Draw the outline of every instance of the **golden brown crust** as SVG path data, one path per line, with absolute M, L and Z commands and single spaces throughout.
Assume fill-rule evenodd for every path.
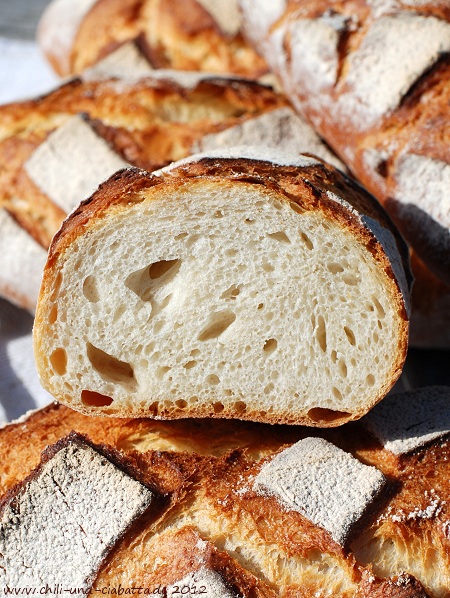
M 288 512 L 273 498 L 262 497 L 252 491 L 252 480 L 261 463 L 285 447 L 311 434 L 311 429 L 225 421 L 191 420 L 170 422 L 111 418 L 106 427 L 102 418 L 84 416 L 63 406 L 52 405 L 33 414 L 26 421 L 0 429 L 0 453 L 7 466 L 3 471 L 1 494 L 26 476 L 39 462 L 41 450 L 68 434 L 70 430 L 89 436 L 92 442 L 110 445 L 163 492 L 174 494 L 171 506 L 156 520 L 139 522 L 116 547 L 97 577 L 97 584 L 126 587 L 130 580 L 149 586 L 173 582 L 203 565 L 219 572 L 227 582 L 244 596 L 272 597 L 282 591 L 282 596 L 313 596 L 330 588 L 336 597 L 400 598 L 445 597 L 442 584 L 450 567 L 450 542 L 447 536 L 449 512 L 445 499 L 449 491 L 450 442 L 441 441 L 398 459 L 379 445 L 358 421 L 338 429 L 314 431 L 364 462 L 376 466 L 388 477 L 391 490 L 389 500 L 374 504 L 376 516 L 361 529 L 350 550 L 344 550 L 323 530 L 313 525 L 298 513 Z M 406 539 L 412 572 L 427 585 L 428 593 L 405 569 L 402 551 L 389 552 L 391 542 L 394 546 Z M 375 537 L 381 537 L 386 544 L 371 552 L 367 550 Z M 388 568 L 382 566 L 384 551 L 393 557 Z M 328 567 L 336 567 L 329 578 L 326 573 Z
M 51 132 L 66 122 L 72 115 L 83 113 L 95 129 L 125 161 L 150 171 L 190 154 L 192 145 L 206 134 L 216 132 L 240 123 L 249 118 L 286 105 L 286 100 L 265 87 L 249 82 L 208 77 L 201 79 L 189 89 L 168 77 L 164 79 L 144 78 L 131 84 L 121 84 L 116 81 L 91 81 L 73 80 L 39 98 L 0 107 L 0 188 L 0 205 L 7 207 L 17 220 L 43 247 L 47 248 L 65 214 L 31 180 L 24 167 L 26 161 Z
M 55 29 L 61 26 L 61 22 L 70 18 L 68 14 L 44 15 L 39 30 L 39 40 L 50 62 L 57 73 L 64 76 L 78 74 L 104 57 L 124 42 L 137 39 L 142 51 L 155 68 L 169 68 L 183 70 L 199 70 L 218 73 L 230 73 L 255 79 L 267 72 L 267 67 L 264 61 L 245 41 L 239 29 L 228 30 L 226 23 L 219 22 L 201 3 L 193 0 L 97 0 L 82 18 L 70 43 L 61 44 L 48 42 L 56 35 Z M 228 8 L 233 13 L 227 20 L 234 23 L 239 20 L 237 8 L 230 4 Z M 49 14 L 54 9 L 50 6 Z
M 61 56 L 55 47 L 53 57 L 52 65 L 59 74 L 64 76 L 78 74 L 114 50 L 124 42 L 138 38 L 140 34 L 140 15 L 145 0 L 98 0 L 87 13 L 80 24 L 72 45 L 69 56 L 66 71 L 61 71 L 59 67 Z M 44 31 L 41 36 L 46 36 Z

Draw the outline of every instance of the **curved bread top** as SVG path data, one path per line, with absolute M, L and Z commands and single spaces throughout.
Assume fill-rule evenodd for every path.
M 323 210 L 353 230 L 378 258 L 400 291 L 399 297 L 407 314 L 410 309 L 409 287 L 411 283 L 408 253 L 403 240 L 378 202 L 353 181 L 341 173 L 312 157 L 285 153 L 276 150 L 245 146 L 211 151 L 191 156 L 151 174 L 131 168 L 118 172 L 89 199 L 82 203 L 65 222 L 53 240 L 49 253 L 48 269 L 58 253 L 63 252 L 73 239 L 84 232 L 84 227 L 88 220 L 92 224 L 113 206 L 119 208 L 121 204 L 125 206 L 133 195 L 143 189 L 168 182 L 178 184 L 197 177 L 214 179 L 217 173 L 225 179 L 262 182 L 269 187 L 273 185 L 288 198 L 305 203 L 308 208 Z

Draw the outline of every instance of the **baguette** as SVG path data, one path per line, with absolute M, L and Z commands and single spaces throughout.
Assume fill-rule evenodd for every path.
M 407 252 L 402 240 L 377 202 L 343 174 L 313 158 L 247 147 L 196 155 L 151 174 L 132 169 L 117 173 L 67 219 L 51 245 L 36 315 L 34 333 L 36 362 L 43 386 L 59 400 L 82 412 L 124 416 L 240 418 L 275 423 L 304 423 L 315 426 L 334 426 L 363 415 L 388 392 L 401 373 L 407 347 L 409 302 Z
M 238 143 L 259 143 L 269 146 L 285 145 L 293 151 L 310 151 L 342 168 L 342 164 L 304 121 L 298 118 L 282 96 L 263 86 L 241 80 L 206 76 L 201 74 L 160 71 L 144 77 L 132 51 L 130 63 L 128 53 L 109 65 L 100 65 L 79 79 L 70 81 L 43 97 L 0 107 L 0 202 L 14 219 L 17 226 L 7 226 L 9 219 L 5 216 L 0 219 L 0 226 L 4 249 L 4 267 L 0 275 L 0 290 L 5 297 L 30 310 L 34 311 L 43 261 L 41 257 L 67 213 L 115 171 L 129 164 L 152 170 L 190 154 L 195 147 L 212 147 Z M 25 280 L 15 274 L 23 266 L 39 280 L 25 288 Z M 125 80 L 104 76 L 123 72 L 124 61 L 137 76 Z M 16 252 L 14 238 L 10 244 L 12 228 L 29 248 Z
M 450 124 L 448 105 L 450 90 L 450 7 L 446 1 L 422 2 L 380 2 L 372 0 L 342 2 L 305 0 L 269 3 L 258 0 L 240 0 L 247 36 L 266 59 L 299 113 L 309 121 L 344 161 L 358 180 L 383 203 L 420 260 L 443 284 L 436 283 L 431 293 L 432 276 L 424 276 L 422 267 L 417 269 L 416 302 L 418 315 L 416 328 L 413 312 L 412 340 L 415 345 L 449 347 L 447 327 L 442 322 L 447 321 L 450 302 L 450 217 L 447 192 L 450 180 L 450 157 L 448 139 Z M 424 325 L 431 311 L 433 320 L 428 331 Z M 432 301 L 425 308 L 422 295 Z
M 141 50 L 154 67 L 184 70 L 198 70 L 219 73 L 229 73 L 255 79 L 267 73 L 265 62 L 244 40 L 240 30 L 241 20 L 236 0 L 85 0 L 81 3 L 70 0 L 53 0 L 45 10 L 38 28 L 38 41 L 49 61 L 57 73 L 63 76 L 78 74 L 90 67 L 122 44 L 136 39 Z
M 4 514 L 19 493 L 25 502 L 30 478 L 35 480 L 42 450 L 46 466 L 61 447 L 84 445 L 109 461 L 109 475 L 117 475 L 144 497 L 143 486 L 152 492 L 148 511 L 136 514 L 100 559 L 90 561 L 91 582 L 83 587 L 96 589 L 109 588 L 110 594 L 140 586 L 161 595 L 169 588 L 176 597 L 175 588 L 207 585 L 210 598 L 297 596 L 392 598 L 446 598 L 450 584 L 448 487 L 450 476 L 449 387 L 432 387 L 388 397 L 366 417 L 339 428 L 315 430 L 293 426 L 272 426 L 239 421 L 182 420 L 169 422 L 150 419 L 110 419 L 106 427 L 103 418 L 83 415 L 56 403 L 0 430 L 0 452 L 4 466 L 0 480 L 1 510 Z M 38 558 L 37 565 L 45 566 L 49 586 L 61 570 L 59 555 L 78 546 L 83 534 L 92 534 L 98 523 L 89 510 L 98 508 L 98 499 L 89 488 L 82 469 L 71 462 L 57 465 L 70 470 L 72 483 L 66 490 L 68 507 L 75 513 L 82 503 L 87 507 L 70 534 L 63 535 L 63 526 L 51 518 L 48 532 L 54 539 L 52 556 Z M 280 460 L 288 460 L 290 473 L 297 473 L 297 480 L 310 481 L 313 470 L 291 456 L 309 445 L 315 449 L 302 455 L 314 461 L 322 449 L 339 457 L 339 469 L 334 460 L 321 462 L 325 476 L 315 476 L 309 498 L 295 492 L 299 505 L 291 507 L 278 496 L 282 483 L 270 493 L 265 485 L 281 475 Z M 304 510 L 323 504 L 317 490 L 329 491 L 337 476 L 336 492 L 331 493 L 325 512 L 339 520 L 345 506 L 354 519 L 350 534 L 342 545 L 323 524 L 313 522 Z M 360 467 L 365 474 L 384 481 L 384 492 L 373 494 L 366 505 L 366 515 L 358 519 L 353 498 L 361 486 L 356 477 Z M 109 505 L 120 500 L 121 488 L 108 484 L 100 500 Z M 98 488 L 109 478 L 99 472 L 98 457 L 93 455 L 91 475 Z M 41 520 L 47 503 L 44 489 L 34 503 L 34 519 Z M 0 581 L 13 573 L 1 560 Z M 350 483 L 344 484 L 342 464 L 349 464 Z M 110 527 L 125 515 L 118 510 L 111 517 Z M 51 502 L 59 503 L 58 494 L 50 486 Z M 69 570 L 64 583 L 73 587 L 74 578 Z M 30 553 L 30 541 L 15 544 Z M 11 553 L 8 545 L 2 549 L 0 559 Z M 18 530 L 26 530 L 25 523 L 19 519 Z M 4 515 L 0 526 L 5 531 Z

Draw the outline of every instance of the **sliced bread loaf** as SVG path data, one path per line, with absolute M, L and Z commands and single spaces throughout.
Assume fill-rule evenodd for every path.
M 195 155 L 152 174 L 132 168 L 116 174 L 67 219 L 50 248 L 35 323 L 35 350 L 38 369 L 44 386 L 59 400 L 83 412 L 122 416 L 185 417 L 234 417 L 259 421 L 331 426 L 362 416 L 389 391 L 401 372 L 407 346 L 409 295 L 405 246 L 382 209 L 372 197 L 338 171 L 311 157 L 261 151 L 254 148 L 235 148 L 226 152 Z

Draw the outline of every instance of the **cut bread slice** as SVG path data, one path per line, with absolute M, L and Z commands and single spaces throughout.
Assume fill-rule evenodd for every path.
M 181 417 L 225 417 L 270 422 L 331 426 L 362 416 L 389 391 L 401 372 L 407 346 L 409 295 L 405 247 L 380 206 L 368 194 L 338 171 L 310 157 L 261 151 L 254 148 L 234 148 L 228 152 L 194 156 L 153 174 L 133 169 L 118 172 L 68 218 L 51 245 L 35 320 L 35 352 L 38 370 L 45 388 L 59 400 L 82 412 L 122 416 Z

